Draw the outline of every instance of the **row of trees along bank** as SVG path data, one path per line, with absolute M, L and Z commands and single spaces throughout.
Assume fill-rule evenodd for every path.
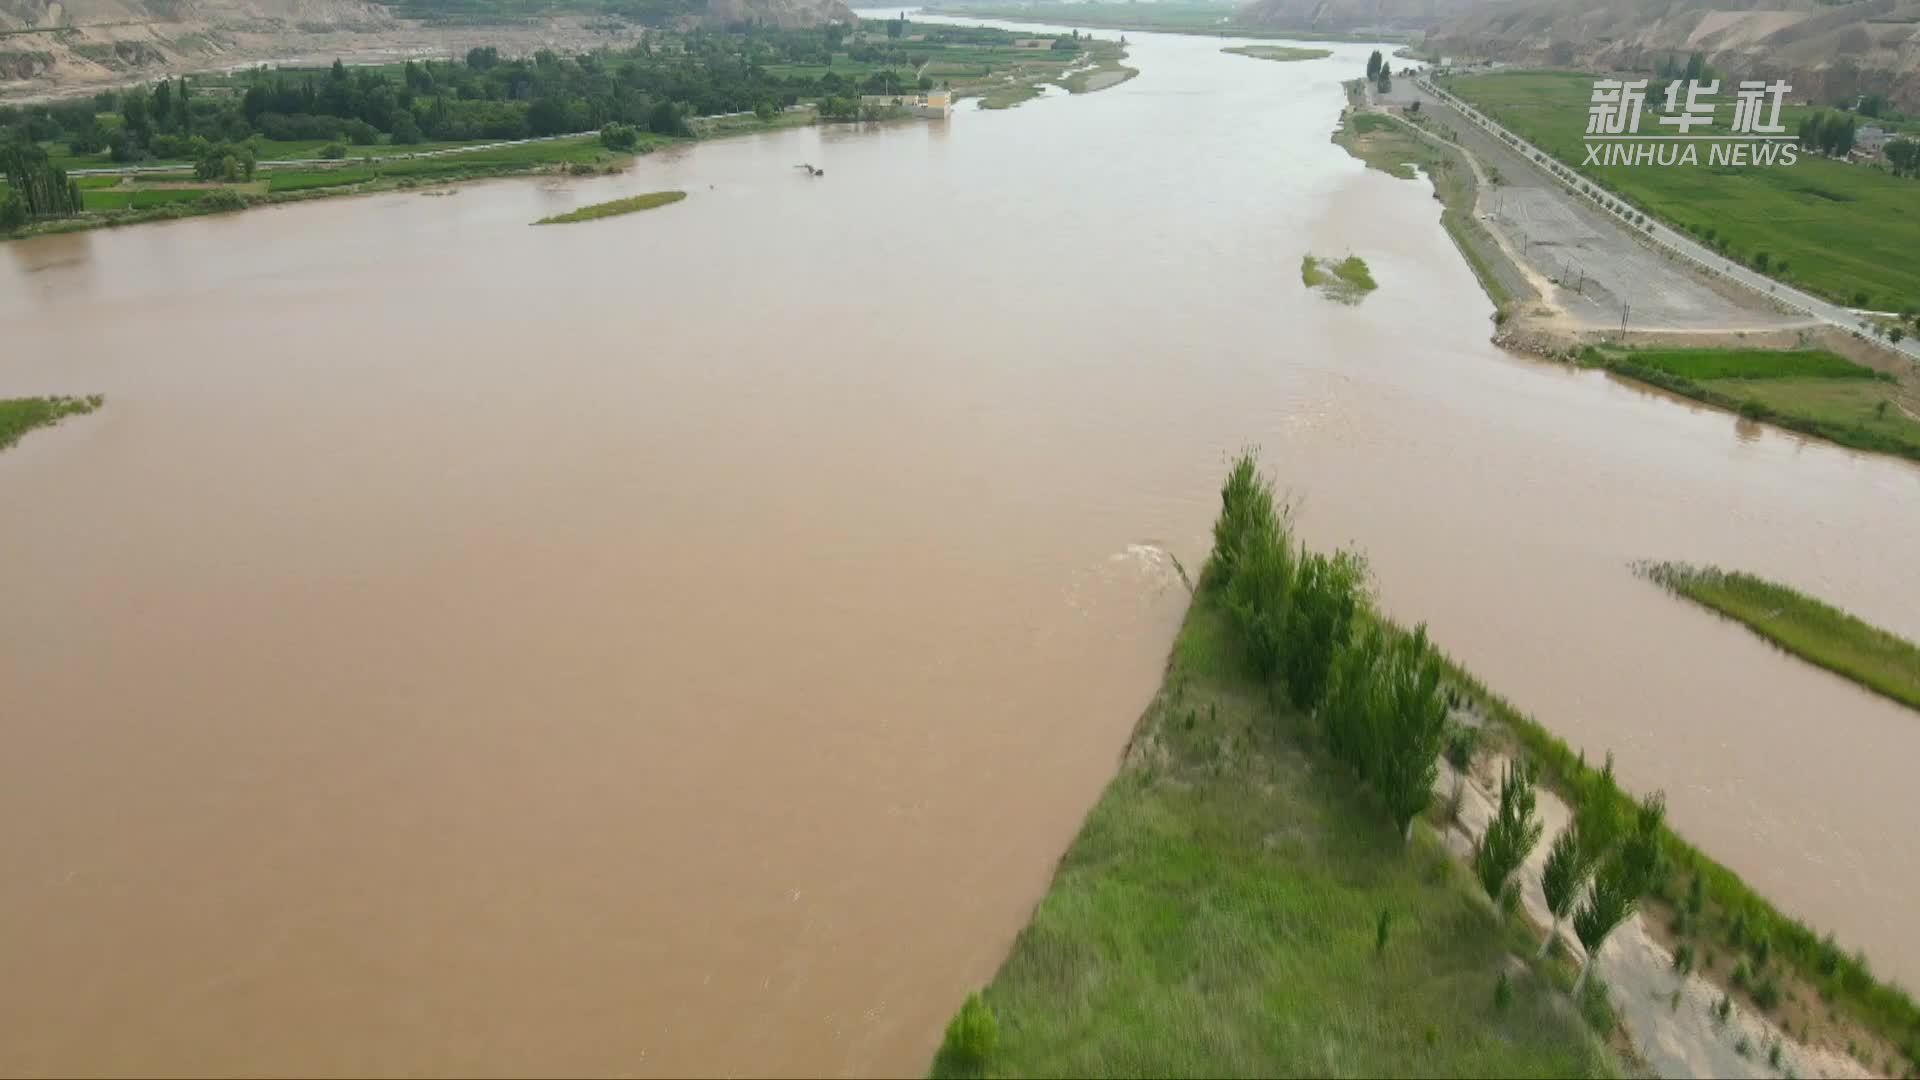
M 68 178 L 64 170 L 52 165 L 46 152 L 38 146 L 0 134 L 0 173 L 7 180 L 7 190 L 0 198 L 0 233 L 14 230 L 34 218 L 69 216 L 80 212 L 81 196 L 77 185 Z
M 1375 794 L 1394 828 L 1409 839 L 1418 816 L 1430 806 L 1443 750 L 1464 741 L 1452 707 L 1462 696 L 1446 677 L 1446 664 L 1421 625 L 1408 634 L 1374 614 L 1368 601 L 1364 560 L 1352 552 L 1320 554 L 1294 542 L 1287 508 L 1278 503 L 1252 452 L 1237 458 L 1224 484 L 1212 555 L 1199 587 L 1220 592 L 1252 671 L 1266 684 L 1270 698 L 1283 692 L 1301 713 L 1310 717 L 1327 750 Z M 1544 891 L 1554 917 L 1543 953 L 1569 916 L 1588 957 L 1575 988 L 1583 988 L 1594 955 L 1663 874 L 1664 801 L 1659 793 L 1636 805 L 1614 784 L 1611 760 L 1578 804 L 1574 822 L 1557 837 L 1546 863 Z M 1498 811 L 1474 846 L 1474 874 L 1495 904 L 1510 912 L 1518 899 L 1516 875 L 1544 831 L 1536 812 L 1535 772 L 1525 761 L 1515 761 L 1503 777 Z

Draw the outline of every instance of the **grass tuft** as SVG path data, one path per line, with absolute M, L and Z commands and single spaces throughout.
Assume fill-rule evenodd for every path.
M 37 428 L 52 425 L 69 416 L 91 413 L 104 403 L 104 397 L 97 394 L 85 397 L 67 397 L 63 396 L 10 399 L 0 399 L 0 451 L 12 447 L 28 432 Z

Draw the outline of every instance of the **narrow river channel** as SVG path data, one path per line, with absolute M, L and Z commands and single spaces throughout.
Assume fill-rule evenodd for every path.
M 1370 173 L 1326 140 L 1365 45 L 1296 65 L 1222 55 L 1218 40 L 1129 34 L 1140 77 L 1108 92 L 875 130 L 802 129 L 657 153 L 616 178 L 499 180 L 435 198 L 404 192 L 0 245 L 0 395 L 104 392 L 109 403 L 0 455 L 0 966 L 0 1073 L 917 1074 L 959 998 L 995 970 L 1155 687 L 1185 596 L 1161 549 L 1199 565 L 1227 455 L 1258 443 L 1314 543 L 1365 549 L 1381 600 L 1579 747 L 1614 752 L 1630 787 L 1667 789 L 1675 825 L 1785 907 L 1869 950 L 1879 970 L 1920 982 L 1917 719 L 1633 578 L 1634 558 L 1708 561 L 1793 583 L 1907 635 L 1920 636 L 1920 469 L 1804 441 L 1493 348 L 1485 299 L 1443 232 L 1427 186 Z M 1366 256 L 1381 289 L 1352 309 L 1304 292 L 1297 267 L 1305 251 Z M 541 215 L 668 186 L 690 192 L 679 206 L 570 228 L 527 228 Z

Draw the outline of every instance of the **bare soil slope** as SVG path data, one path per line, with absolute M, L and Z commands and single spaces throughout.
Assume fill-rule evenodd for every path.
M 1920 108 L 1920 0 L 1863 0 L 1829 5 L 1811 0 L 1530 0 L 1483 3 L 1435 27 L 1428 35 L 1429 46 L 1442 53 L 1534 65 L 1573 66 L 1590 69 L 1651 70 L 1661 58 L 1703 51 L 1714 70 L 1733 78 L 1784 78 L 1794 86 L 1794 99 L 1828 103 L 1854 94 L 1883 93 L 1903 109 Z

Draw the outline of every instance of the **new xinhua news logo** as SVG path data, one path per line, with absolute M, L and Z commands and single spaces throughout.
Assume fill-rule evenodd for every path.
M 1701 165 L 1703 145 L 1706 165 L 1795 165 L 1799 150 L 1795 136 L 1787 134 L 1779 114 L 1791 87 L 1786 82 L 1742 81 L 1735 92 L 1731 120 L 1726 133 L 1715 133 L 1720 80 L 1674 80 L 1663 87 L 1662 100 L 1651 112 L 1660 127 L 1648 134 L 1640 131 L 1650 80 L 1600 79 L 1593 84 L 1585 137 L 1586 165 Z M 1694 135 L 1695 128 L 1709 131 Z

